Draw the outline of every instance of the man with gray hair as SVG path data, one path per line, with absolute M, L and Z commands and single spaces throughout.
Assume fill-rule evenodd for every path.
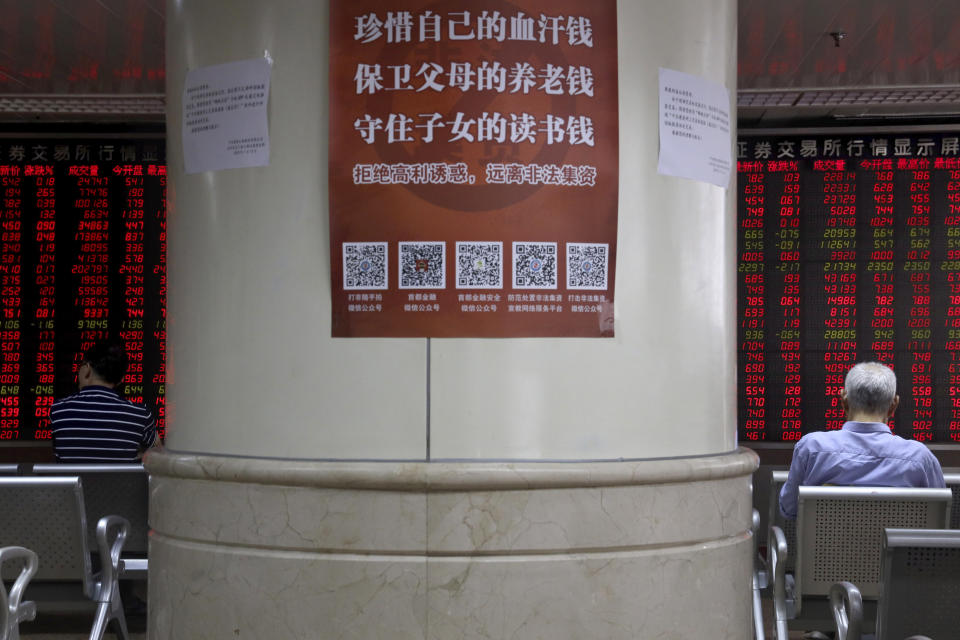
M 877 362 L 856 363 L 848 372 L 839 397 L 847 419 L 841 430 L 807 434 L 799 440 L 794 450 L 788 477 L 779 496 L 780 510 L 785 517 L 795 519 L 797 514 L 799 485 L 826 485 L 945 488 L 945 483 L 941 466 L 936 458 L 923 443 L 894 435 L 887 424 L 898 406 L 899 397 L 896 393 L 896 376 L 890 367 Z

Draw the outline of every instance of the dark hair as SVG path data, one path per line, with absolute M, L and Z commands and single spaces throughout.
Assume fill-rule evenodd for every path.
M 90 364 L 96 374 L 108 383 L 116 385 L 122 381 L 128 366 L 128 357 L 122 344 L 115 341 L 105 340 L 96 343 L 88 349 L 84 355 L 84 361 Z

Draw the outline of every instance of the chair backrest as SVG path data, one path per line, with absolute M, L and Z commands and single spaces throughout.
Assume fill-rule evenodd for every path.
M 68 475 L 79 476 L 82 480 L 88 532 L 87 538 L 91 551 L 95 551 L 97 522 L 105 515 L 119 515 L 130 521 L 130 531 L 124 547 L 124 555 L 146 555 L 148 551 L 148 475 L 142 464 L 34 464 L 31 472 L 37 475 Z
M 29 548 L 37 554 L 40 562 L 34 581 L 53 580 L 82 581 L 85 593 L 92 592 L 92 576 L 81 480 L 76 476 L 52 477 L 0 477 L 0 541 L 0 546 L 20 546 Z M 3 571 L 3 580 L 14 580 L 22 567 L 12 561 Z
M 784 470 L 776 470 L 771 472 L 770 493 L 770 501 L 768 515 L 770 525 L 779 526 L 784 533 L 787 543 L 789 552 L 785 564 L 786 571 L 793 572 L 795 568 L 796 530 L 796 521 L 785 518 L 781 515 L 779 508 L 779 494 L 787 479 L 788 471 Z
M 797 600 L 807 595 L 827 596 L 834 583 L 849 581 L 858 586 L 864 599 L 876 599 L 880 596 L 881 553 L 883 529 L 888 527 L 942 529 L 947 527 L 952 496 L 948 489 L 937 489 L 872 487 L 801 486 L 799 490 L 799 504 L 797 524 L 797 557 L 795 573 Z
M 884 537 L 883 594 L 878 611 L 877 637 L 898 640 L 914 634 L 938 638 L 954 638 L 960 628 L 960 530 L 886 529 Z
M 953 495 L 951 514 L 951 518 L 949 527 L 952 529 L 960 529 L 960 472 L 954 473 L 945 473 L 944 476 L 947 488 L 951 490 Z

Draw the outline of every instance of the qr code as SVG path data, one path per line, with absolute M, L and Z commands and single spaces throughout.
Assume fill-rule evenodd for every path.
M 548 242 L 513 242 L 513 278 L 514 288 L 545 289 L 557 289 L 557 244 Z
M 399 242 L 399 257 L 400 289 L 409 289 L 426 288 L 441 289 L 446 287 L 445 274 L 445 242 Z
M 374 289 L 387 289 L 388 280 L 387 249 L 387 242 L 344 242 L 343 247 L 343 286 L 345 290 Z
M 503 242 L 461 242 L 457 241 L 456 246 L 457 259 L 456 268 L 456 287 L 461 289 L 482 288 L 494 288 L 499 289 L 503 287 Z
M 605 290 L 609 287 L 607 279 L 609 248 L 609 244 L 573 243 L 567 243 L 567 289 Z

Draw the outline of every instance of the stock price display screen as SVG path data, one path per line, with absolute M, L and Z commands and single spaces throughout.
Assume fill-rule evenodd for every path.
M 957 133 L 897 134 L 744 137 L 738 143 L 738 374 L 739 436 L 744 441 L 794 441 L 810 431 L 841 428 L 845 416 L 838 397 L 847 370 L 857 361 L 872 360 L 889 364 L 897 374 L 900 404 L 891 424 L 898 435 L 926 442 L 960 442 L 960 153 Z
M 160 432 L 164 433 L 165 319 L 165 202 L 166 172 L 163 139 L 0 138 L 0 426 L 0 442 L 50 439 L 48 410 L 55 399 L 76 392 L 76 374 L 83 352 L 94 342 L 109 336 L 124 343 L 131 362 L 120 393 L 130 400 L 146 404 L 154 413 Z

